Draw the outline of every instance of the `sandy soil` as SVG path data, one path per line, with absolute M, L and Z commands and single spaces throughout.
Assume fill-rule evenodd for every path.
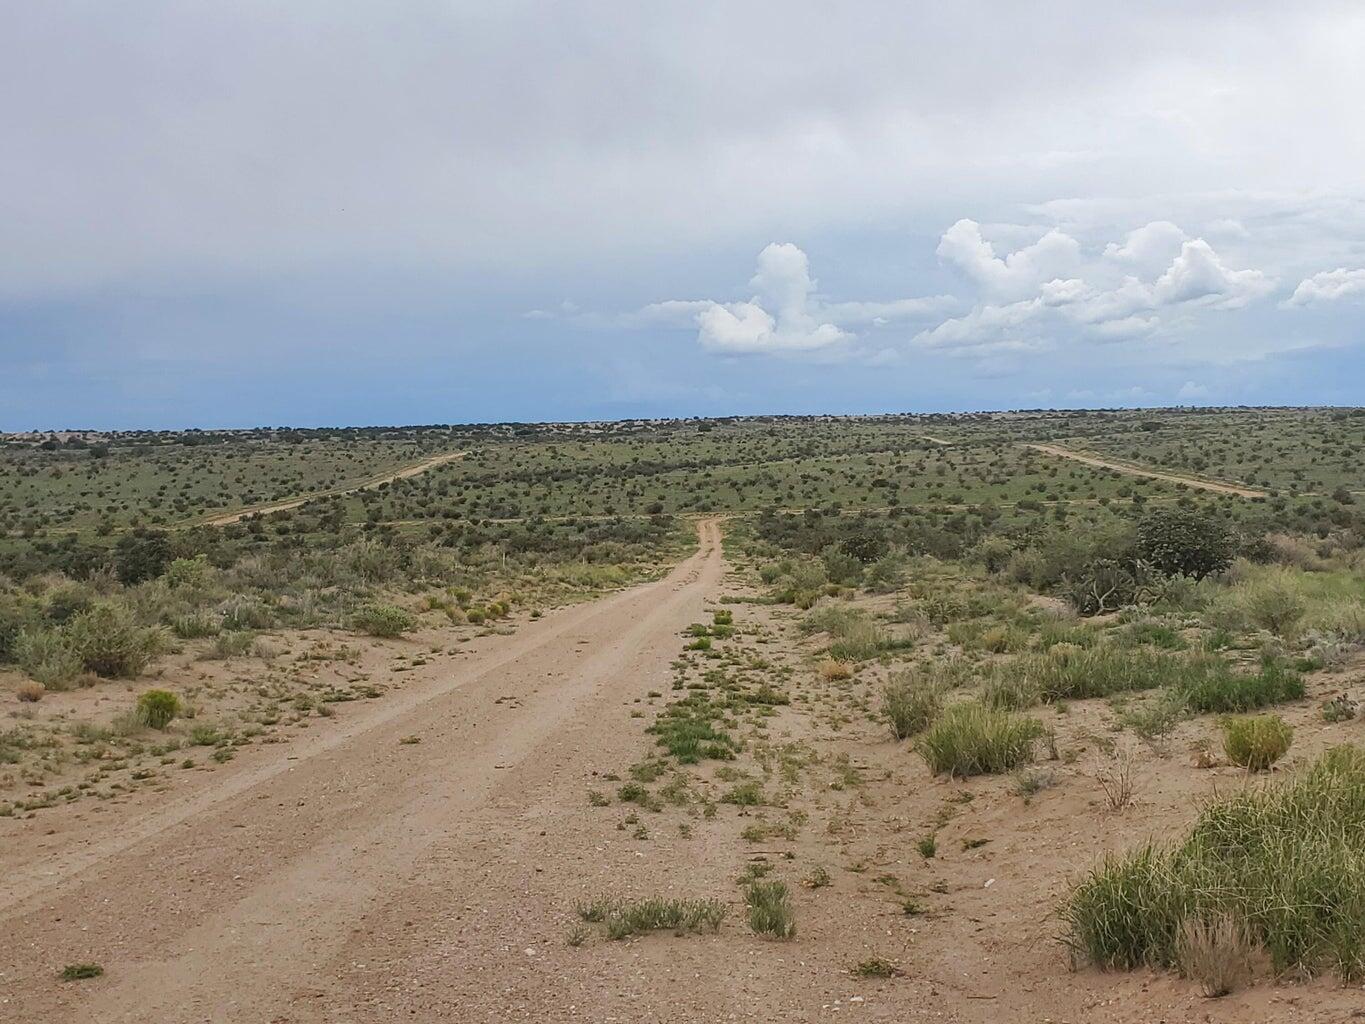
M 1344 1021 L 1365 1007 L 1365 996 L 1327 981 L 1279 986 L 1264 982 L 1224 1000 L 1202 1000 L 1192 985 L 1168 975 L 1071 972 L 1051 911 L 1067 883 L 1104 851 L 1184 827 L 1204 794 L 1245 783 L 1238 771 L 1193 769 L 1186 752 L 1210 723 L 1185 723 L 1163 751 L 1134 747 L 1140 790 L 1133 807 L 1110 813 L 1095 776 L 1110 760 L 1107 706 L 1078 701 L 1065 716 L 1048 710 L 1070 759 L 1054 763 L 1058 784 L 1025 801 L 1005 778 L 933 780 L 908 745 L 893 743 L 866 710 L 879 678 L 869 669 L 842 686 L 822 682 L 810 668 L 819 640 L 797 641 L 791 610 L 732 604 L 740 634 L 721 643 L 730 660 L 693 657 L 680 669 L 681 630 L 709 612 L 708 601 L 744 589 L 723 563 L 716 521 L 702 522 L 700 550 L 663 579 L 526 623 L 514 636 L 482 638 L 467 655 L 422 666 L 382 701 L 355 704 L 288 744 L 247 747 L 235 761 L 162 794 L 139 792 L 120 805 L 78 803 L 5 824 L 0 850 L 0 1020 L 26 1022 L 184 1022 L 591 1021 L 595 1022 L 866 1021 Z M 797 768 L 787 777 L 770 763 L 761 775 L 774 805 L 701 815 L 695 805 L 650 812 L 617 803 L 591 808 L 586 797 L 653 749 L 644 730 L 680 672 L 698 674 L 717 664 L 759 666 L 794 698 L 749 734 L 749 750 L 783 751 Z M 718 934 L 568 944 L 578 901 L 604 894 L 725 898 L 733 910 Z M 790 943 L 760 940 L 745 927 L 736 875 L 759 861 L 794 888 L 799 935 Z M 1313 702 L 1286 712 L 1301 729 L 1294 754 L 1307 756 L 1336 736 L 1315 725 Z M 791 839 L 744 840 L 744 826 L 800 814 L 804 824 Z M 901 973 L 886 980 L 854 976 L 852 966 L 873 955 L 888 958 Z M 104 977 L 65 985 L 55 977 L 65 963 L 99 962 Z M 1360 669 L 1315 684 L 1316 693 L 1360 686 Z M 730 767 L 707 762 L 693 769 L 698 787 L 710 787 Z M 940 822 L 937 857 L 921 859 L 914 842 Z M 829 868 L 831 885 L 813 890 L 799 885 L 817 864 Z M 900 904 L 909 897 L 923 912 L 909 917 Z M 737 769 L 758 771 L 749 753 Z
M 1215 481 L 1145 469 L 1121 462 L 1108 460 L 1097 456 L 1054 445 L 1029 443 L 1023 446 L 1057 457 L 1074 460 L 1094 467 L 1103 468 L 1130 475 L 1155 479 L 1219 493 L 1236 495 L 1249 498 L 1264 498 L 1268 495 L 1263 491 Z
M 419 475 L 435 467 L 465 457 L 466 451 L 440 454 L 394 472 L 378 475 L 352 486 L 324 491 L 275 502 L 262 504 L 227 513 L 220 514 L 196 521 L 194 525 L 222 526 L 231 524 L 254 515 L 283 511 L 299 507 L 307 502 L 318 498 L 343 495 L 374 488 L 384 484 Z

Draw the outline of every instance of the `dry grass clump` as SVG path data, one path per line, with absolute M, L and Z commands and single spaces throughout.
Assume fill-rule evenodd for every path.
M 1212 919 L 1188 918 L 1181 925 L 1177 941 L 1177 967 L 1182 975 L 1199 983 L 1204 996 L 1214 998 L 1229 994 L 1246 983 L 1250 976 L 1254 946 L 1245 924 L 1229 914 L 1220 914 Z
M 974 700 L 950 705 L 920 737 L 917 748 L 935 774 L 947 773 L 956 776 L 1005 773 L 1033 761 L 1036 741 L 1046 733 L 1043 725 L 1035 719 L 1005 711 L 989 708 Z
M 1206 806 L 1183 843 L 1144 845 L 1125 855 L 1107 858 L 1071 891 L 1060 908 L 1074 956 L 1105 968 L 1190 967 L 1216 980 L 1220 972 L 1202 961 L 1204 944 L 1226 945 L 1226 931 L 1234 926 L 1245 934 L 1246 946 L 1267 957 L 1275 970 L 1308 976 L 1332 972 L 1349 981 L 1365 977 L 1365 754 L 1364 748 L 1344 746 L 1331 750 L 1295 781 L 1239 793 Z
M 821 661 L 818 667 L 818 672 L 823 681 L 830 682 L 848 679 L 853 675 L 853 667 L 846 662 L 828 658 Z

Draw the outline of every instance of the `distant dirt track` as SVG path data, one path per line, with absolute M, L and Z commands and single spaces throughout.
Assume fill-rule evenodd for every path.
M 421 474 L 437 466 L 462 458 L 467 452 L 462 451 L 438 455 L 391 473 L 375 476 L 355 485 L 254 506 L 228 513 L 219 514 L 197 522 L 193 525 L 222 526 L 231 524 L 254 515 L 265 514 L 297 508 L 309 501 L 324 497 L 338 496 L 357 492 Z
M 1096 456 L 1075 451 L 1061 446 L 1032 443 L 1027 443 L 1023 446 L 1054 456 L 1077 461 L 1094 467 L 1103 468 L 1126 474 L 1181 484 L 1218 493 L 1231 494 L 1249 498 L 1266 498 L 1266 492 L 1225 483 L 1140 468 L 1129 464 L 1107 460 Z

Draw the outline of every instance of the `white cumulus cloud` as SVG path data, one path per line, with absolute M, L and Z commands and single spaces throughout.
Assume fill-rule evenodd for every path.
M 1197 238 L 1183 243 L 1179 254 L 1154 285 L 1153 296 L 1156 304 L 1163 305 L 1204 301 L 1222 308 L 1237 308 L 1268 293 L 1275 283 L 1259 270 L 1233 270 L 1227 267 L 1219 256 L 1203 238 Z
M 756 271 L 749 282 L 751 297 L 744 301 L 690 300 L 665 300 L 613 318 L 616 326 L 633 327 L 696 325 L 699 343 L 708 350 L 731 353 L 786 353 L 833 349 L 856 340 L 857 335 L 846 328 L 862 325 L 880 327 L 899 321 L 939 316 L 956 301 L 945 295 L 876 301 L 826 302 L 818 293 L 807 254 L 795 244 L 773 242 L 758 254 Z
M 1034 243 L 1001 257 L 996 254 L 994 245 L 983 236 L 980 225 L 971 219 L 960 219 L 943 233 L 936 253 L 941 260 L 958 268 L 985 289 L 1000 297 L 1020 297 L 1036 292 L 1040 285 L 1072 271 L 1079 262 L 1080 246 L 1076 239 L 1057 229 L 1050 230 Z
M 1338 268 L 1331 271 L 1323 271 L 1301 281 L 1291 296 L 1282 305 L 1286 307 L 1305 307 L 1365 295 L 1365 268 L 1357 269 Z
M 944 262 L 964 270 L 981 285 L 978 303 L 971 311 L 924 330 L 915 339 L 921 346 L 981 348 L 1007 341 L 1036 340 L 1069 331 L 1102 341 L 1123 341 L 1154 334 L 1178 311 L 1238 309 L 1271 292 L 1275 281 L 1258 269 L 1233 269 L 1204 238 L 1192 238 L 1170 221 L 1151 221 L 1098 251 L 1055 229 L 1033 244 L 1000 258 L 974 221 L 959 220 L 943 234 L 937 252 Z M 1048 276 L 1048 272 L 1062 267 L 1071 273 Z M 1006 294 L 1015 301 L 999 301 Z

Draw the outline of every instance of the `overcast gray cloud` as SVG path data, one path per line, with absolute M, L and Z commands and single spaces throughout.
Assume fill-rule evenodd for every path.
M 124 337 L 132 351 L 212 352 L 221 370 L 224 334 L 275 353 L 323 337 L 341 365 L 348 352 L 334 319 L 389 325 L 385 343 L 420 358 L 455 344 L 472 350 L 513 320 L 552 360 L 569 358 L 566 331 L 601 331 L 601 346 L 665 346 L 684 338 L 691 351 L 908 366 L 932 350 L 966 359 L 1069 345 L 1146 346 L 1146 359 L 1198 388 L 1182 360 L 1222 361 L 1229 352 L 1333 351 L 1356 342 L 1364 251 L 1365 6 L 1343 2 L 1089 3 L 709 2 L 685 4 L 290 1 L 219 4 L 48 1 L 7 6 L 0 43 L 0 366 L 30 402 L 38 338 L 49 376 L 81 371 L 81 353 Z M 1023 380 L 1018 400 L 1043 388 Z

